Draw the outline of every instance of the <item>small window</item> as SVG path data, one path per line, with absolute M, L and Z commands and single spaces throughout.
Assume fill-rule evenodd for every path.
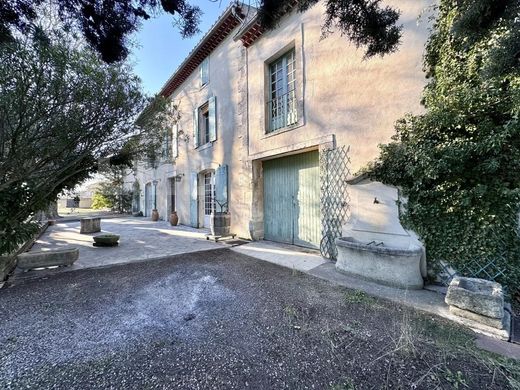
M 200 85 L 201 87 L 209 83 L 209 57 L 206 57 L 203 61 L 200 66 Z
M 271 132 L 297 123 L 296 84 L 295 53 L 294 48 L 269 65 L 269 100 L 267 104 L 268 118 L 268 127 L 267 132 Z
M 194 144 L 195 148 L 206 144 L 212 142 L 216 141 L 217 137 L 216 104 L 216 97 L 213 96 L 204 104 L 194 110 L 193 116 L 194 132 Z

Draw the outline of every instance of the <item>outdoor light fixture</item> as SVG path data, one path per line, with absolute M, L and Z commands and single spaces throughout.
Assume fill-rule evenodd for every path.
M 184 175 L 182 172 L 181 174 L 179 174 L 175 176 L 175 180 L 176 182 L 180 182 L 182 178 Z

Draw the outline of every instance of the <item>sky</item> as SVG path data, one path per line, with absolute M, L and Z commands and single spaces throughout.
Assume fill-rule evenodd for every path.
M 177 27 L 173 25 L 174 20 L 171 15 L 163 14 L 155 18 L 144 21 L 138 32 L 133 35 L 132 39 L 137 45 L 131 52 L 130 60 L 134 67 L 134 71 L 141 79 L 145 92 L 151 95 L 158 93 L 161 88 L 193 48 L 214 23 L 232 0 L 191 0 L 189 4 L 198 5 L 204 13 L 201 18 L 199 28 L 201 32 L 192 38 L 186 39 L 182 38 Z

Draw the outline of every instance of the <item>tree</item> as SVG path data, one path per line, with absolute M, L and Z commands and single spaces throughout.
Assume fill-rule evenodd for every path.
M 520 18 L 520 3 L 515 0 L 504 1 L 484 0 L 441 0 L 436 21 L 427 45 L 425 67 L 429 81 L 423 96 L 426 114 L 406 117 L 397 123 L 397 132 L 392 143 L 382 146 L 380 158 L 373 168 L 375 177 L 385 182 L 401 186 L 409 199 L 404 220 L 424 238 L 430 261 L 446 260 L 464 273 L 471 274 L 492 261 L 505 273 L 498 279 L 513 289 L 517 289 L 520 284 L 520 253 L 518 217 L 520 201 Z
M 176 23 L 180 28 L 183 37 L 192 36 L 199 31 L 198 27 L 201 11 L 198 7 L 190 5 L 186 0 L 53 0 L 52 4 L 59 10 L 59 18 L 67 30 L 74 29 L 80 31 L 85 39 L 95 51 L 99 53 L 105 62 L 112 63 L 125 59 L 128 54 L 128 36 L 137 30 L 142 20 L 146 20 L 158 12 L 163 11 L 177 18 Z M 35 23 L 40 15 L 42 5 L 49 4 L 51 0 L 1 0 L 0 5 L 0 43 L 10 41 L 14 38 L 13 30 L 26 34 L 34 30 Z
M 124 181 L 126 174 L 127 165 L 113 165 L 108 161 L 100 168 L 99 172 L 105 176 L 105 180 L 100 183 L 98 188 L 95 193 L 95 197 L 99 206 L 104 207 L 109 207 L 113 210 L 123 213 L 131 211 L 132 203 L 132 191 L 125 188 Z
M 326 0 L 325 22 L 322 28 L 322 33 L 325 38 L 336 28 L 358 47 L 366 47 L 365 57 L 368 58 L 377 55 L 383 55 L 391 53 L 397 50 L 400 42 L 402 31 L 402 26 L 397 24 L 400 14 L 397 10 L 387 6 L 381 6 L 381 0 Z M 294 2 L 299 12 L 304 12 L 319 2 L 321 0 L 297 0 L 293 2 L 288 2 L 276 0 L 261 0 L 260 11 L 262 25 L 267 28 L 273 28 L 281 17 L 291 8 Z
M 138 29 L 141 22 L 161 12 L 165 12 L 176 18 L 176 23 L 180 28 L 182 37 L 190 37 L 197 33 L 202 12 L 199 7 L 192 5 L 187 0 L 53 0 L 52 4 L 59 9 L 59 17 L 65 28 L 79 30 L 91 47 L 99 53 L 104 61 L 111 63 L 125 59 L 128 54 L 128 37 Z M 325 23 L 323 27 L 324 36 L 330 33 L 332 29 L 336 28 L 350 39 L 358 46 L 367 46 L 366 56 L 383 55 L 397 50 L 401 35 L 401 26 L 397 25 L 400 12 L 389 7 L 382 7 L 379 0 L 327 0 Z M 34 22 L 39 18 L 40 8 L 43 4 L 49 4 L 51 0 L 3 0 L 0 4 L 0 43 L 12 40 L 16 30 L 25 34 L 34 29 Z M 262 25 L 266 28 L 273 28 L 279 19 L 290 9 L 295 6 L 302 12 L 316 4 L 319 0 L 297 0 L 293 2 L 274 0 L 258 0 Z
M 118 154 L 130 135 L 136 134 L 135 118 L 149 102 L 141 93 L 139 78 L 133 76 L 128 66 L 122 63 L 108 65 L 102 62 L 94 52 L 81 48 L 73 48 L 66 36 L 59 35 L 49 40 L 15 40 L 8 44 L 0 44 L 0 253 L 8 253 L 29 237 L 35 229 L 34 214 L 40 210 L 45 210 L 63 190 L 72 189 L 97 169 L 98 159 Z

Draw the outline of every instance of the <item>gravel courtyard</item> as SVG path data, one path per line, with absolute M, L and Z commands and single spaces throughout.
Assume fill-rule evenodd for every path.
M 343 389 L 402 388 L 432 389 L 436 388 L 505 389 L 518 385 L 520 367 L 517 363 L 482 352 L 473 347 L 473 338 L 470 333 L 438 318 L 418 313 L 315 278 L 225 249 L 175 256 L 167 259 L 64 273 L 0 290 L 0 388 L 77 389 L 173 389 L 242 389 L 247 388 L 270 389 L 290 388 Z

